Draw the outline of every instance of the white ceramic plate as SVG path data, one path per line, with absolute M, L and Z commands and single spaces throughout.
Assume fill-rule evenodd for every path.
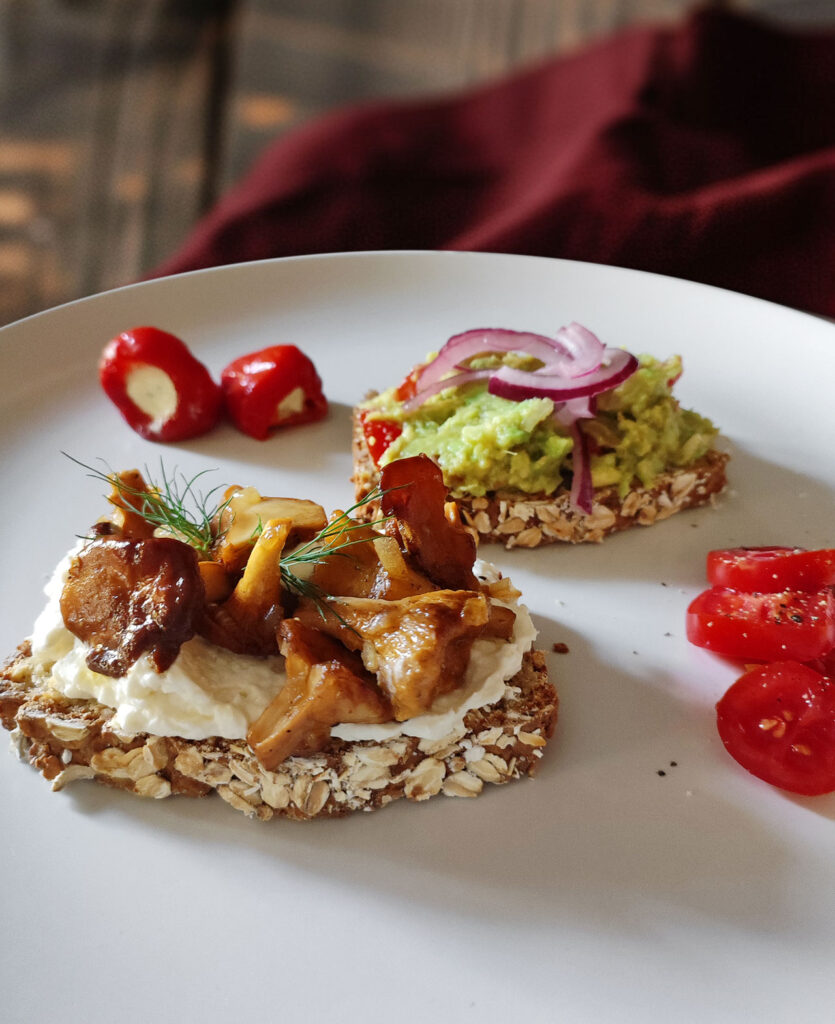
M 551 332 L 570 320 L 582 321 L 613 346 L 685 357 L 679 397 L 720 423 L 732 454 L 730 491 L 715 510 L 699 510 L 590 546 L 492 553 L 525 592 L 547 649 L 563 641 L 571 652 L 548 658 L 563 701 L 558 732 L 536 780 L 493 789 L 474 802 L 439 797 L 423 805 L 400 802 L 376 814 L 308 825 L 250 822 L 217 800 L 148 802 L 84 782 L 55 795 L 35 771 L 9 757 L 0 762 L 3 842 L 0 857 L 4 935 L 0 974 L 5 1020 L 41 1019 L 215 1021 L 565 1020 L 604 1021 L 830 1021 L 835 933 L 835 798 L 794 799 L 756 781 L 728 759 L 714 731 L 712 707 L 733 677 L 732 668 L 684 641 L 685 605 L 704 584 L 704 556 L 709 547 L 764 543 L 834 545 L 835 328 L 820 320 L 736 294 L 630 271 L 557 261 L 491 255 L 404 253 L 316 257 L 224 268 L 130 287 L 44 313 L 0 331 L 3 531 L 0 646 L 9 653 L 28 632 L 41 603 L 40 590 L 56 559 L 102 510 L 101 488 L 59 453 L 118 466 L 176 464 L 188 472 L 217 466 L 214 478 L 343 506 L 350 501 L 349 408 L 367 389 L 395 383 L 411 365 L 455 332 L 485 324 Z M 147 322 L 181 335 L 215 372 L 236 356 L 276 342 L 296 342 L 316 360 L 334 409 L 328 421 L 260 444 L 225 428 L 188 445 L 163 448 L 142 441 L 126 427 L 97 387 L 96 362 L 103 344 L 118 331 Z

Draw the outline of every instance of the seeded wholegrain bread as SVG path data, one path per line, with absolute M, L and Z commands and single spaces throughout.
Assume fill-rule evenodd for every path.
M 355 810 L 372 811 L 402 797 L 420 802 L 436 795 L 477 796 L 485 783 L 501 784 L 534 773 L 556 723 L 558 703 L 541 651 L 529 651 L 519 672 L 506 684 L 503 698 L 496 705 L 467 712 L 463 725 L 447 736 L 432 741 L 403 736 L 384 741 L 346 742 L 332 739 L 319 754 L 289 758 L 274 771 L 264 770 L 245 742 L 217 738 L 201 741 L 145 735 L 125 736 L 112 729 L 112 710 L 93 700 L 71 700 L 49 689 L 46 679 L 38 679 L 26 644 L 0 674 L 0 717 L 22 759 L 29 761 L 59 790 L 74 780 L 90 779 L 146 797 L 162 798 L 174 794 L 196 797 L 216 792 L 233 808 L 263 820 L 280 817 L 302 820 L 346 815 Z
M 672 470 L 659 475 L 650 487 L 635 486 L 621 499 L 615 487 L 598 488 L 594 493 L 594 502 L 591 514 L 585 514 L 571 505 L 569 492 L 565 487 L 552 495 L 529 495 L 519 491 L 503 490 L 480 497 L 455 497 L 463 522 L 477 532 L 480 541 L 502 543 L 508 549 L 516 547 L 532 548 L 558 542 L 600 542 L 609 534 L 638 525 L 648 526 L 683 510 L 708 504 L 725 488 L 728 454 L 712 449 L 699 461 L 685 468 Z M 355 408 L 352 435 L 353 479 L 357 500 L 361 500 L 379 483 L 379 473 L 369 453 L 358 412 Z M 379 504 L 368 501 L 358 513 L 370 520 L 379 514 Z

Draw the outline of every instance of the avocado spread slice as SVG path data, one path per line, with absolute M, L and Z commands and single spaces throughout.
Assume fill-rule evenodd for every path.
M 403 430 L 381 456 L 381 465 L 402 457 L 427 454 L 438 463 L 453 497 L 481 496 L 489 492 L 510 489 L 532 494 L 551 494 L 570 483 L 572 442 L 568 429 L 554 421 L 552 399 L 535 397 L 516 402 L 489 394 L 485 381 L 452 388 L 432 396 L 412 413 L 405 410 L 392 388 L 362 404 L 370 418 L 395 420 Z M 637 371 L 619 386 L 598 396 L 596 417 L 581 421 L 581 428 L 590 440 L 592 481 L 595 488 L 615 485 L 622 499 L 636 482 L 649 487 L 660 473 L 673 468 L 683 468 L 701 459 L 711 448 L 718 431 L 711 421 L 679 405 L 671 390 L 682 369 L 680 356 L 662 360 L 641 354 Z

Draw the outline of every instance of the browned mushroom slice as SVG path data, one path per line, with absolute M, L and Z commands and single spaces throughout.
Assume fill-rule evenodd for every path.
M 390 536 L 381 537 L 371 526 L 358 523 L 337 513 L 332 521 L 335 525 L 341 521 L 345 528 L 333 531 L 325 543 L 334 550 L 317 561 L 310 580 L 322 593 L 332 596 L 395 599 L 436 589 L 431 581 L 407 563 L 396 540 Z
M 378 723 L 392 720 L 392 712 L 387 700 L 374 688 L 373 679 L 363 667 L 359 656 L 348 651 L 334 639 L 293 619 L 283 621 L 280 628 L 281 650 L 286 659 L 287 684 L 249 729 L 247 741 L 263 766 L 271 771 L 291 755 L 314 753 L 322 749 L 329 737 L 331 726 L 340 722 L 363 723 Z
M 73 560 L 59 601 L 66 628 L 92 648 L 85 661 L 92 670 L 114 677 L 121 676 L 144 652 L 150 654 L 157 671 L 163 671 L 172 664 L 182 644 L 193 636 L 195 623 L 204 605 L 204 589 L 195 551 L 186 544 L 171 538 L 151 538 L 143 540 L 102 539 L 91 542 Z
M 230 596 L 235 584 L 235 578 L 227 572 L 221 562 L 201 560 L 198 564 L 199 569 L 205 588 L 207 603 L 218 603 L 224 601 Z
M 289 543 L 303 542 L 310 539 L 327 525 L 327 519 L 323 508 L 315 502 L 303 499 L 276 497 L 264 497 L 253 487 L 242 488 L 232 487 L 225 492 L 225 506 L 215 526 L 219 539 L 216 546 L 215 558 L 224 564 L 229 571 L 236 572 L 242 570 L 253 549 L 262 528 L 270 520 L 288 520 L 291 524 Z
M 437 697 L 458 687 L 461 683 L 474 640 L 482 634 L 489 620 L 489 603 L 483 594 L 466 591 L 439 590 L 394 601 L 352 598 L 330 600 L 324 619 L 316 607 L 304 601 L 297 612 L 297 618 L 338 638 L 350 649 L 360 651 L 366 668 L 376 674 L 378 683 L 391 701 L 396 721 L 402 721 L 427 712 Z
M 507 641 L 512 639 L 516 616 L 515 612 L 511 609 L 491 602 L 488 622 L 484 630 L 484 635 Z
M 388 600 L 396 600 L 435 590 L 435 586 L 427 576 L 416 569 L 407 561 L 395 538 L 391 536 L 376 537 L 373 542 L 380 564 L 373 588 L 368 596 Z
M 439 586 L 457 589 L 477 589 L 478 584 L 473 573 L 473 566 L 476 554 L 476 543 L 471 534 L 463 527 L 455 514 L 447 515 L 445 507 L 447 492 L 441 471 L 435 463 L 425 455 L 392 461 L 382 469 L 380 485 L 383 491 L 381 506 L 384 513 L 395 517 L 394 523 L 386 525 L 387 532 L 395 531 L 403 548 L 413 559 L 419 568 Z
M 281 579 L 280 558 L 292 527 L 290 520 L 274 520 L 266 523 L 260 533 L 246 564 L 243 574 L 226 600 L 219 604 L 208 605 L 199 625 L 199 632 L 211 642 L 236 652 L 257 655 L 269 655 L 277 652 L 276 632 L 284 614 L 281 599 Z
M 120 472 L 110 477 L 112 488 L 109 500 L 114 509 L 106 521 L 112 523 L 119 535 L 128 539 L 140 540 L 152 537 L 154 533 L 154 527 L 141 513 L 143 502 L 143 495 L 150 493 L 143 476 L 138 470 L 133 469 Z
M 380 568 L 380 563 L 373 541 L 379 536 L 372 527 L 354 522 L 340 513 L 335 513 L 331 521 L 334 529 L 325 540 L 325 545 L 332 550 L 317 561 L 311 576 L 311 582 L 325 594 L 356 597 L 369 597 L 373 591 Z M 344 528 L 337 529 L 341 522 Z

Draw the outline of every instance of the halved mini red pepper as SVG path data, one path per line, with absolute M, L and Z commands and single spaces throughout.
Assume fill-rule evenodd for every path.
M 303 424 L 321 419 L 327 414 L 328 404 L 322 390 L 322 384 L 312 361 L 294 345 L 275 345 L 236 359 L 221 372 L 221 384 L 228 414 L 237 427 L 243 432 L 259 440 L 267 439 L 272 428 Z
M 102 387 L 131 427 L 144 438 L 154 441 L 168 442 L 188 439 L 206 433 L 217 422 L 222 406 L 222 393 L 206 367 L 194 357 L 181 339 L 154 327 L 143 326 L 123 332 L 105 346 L 99 364 L 99 374 Z

